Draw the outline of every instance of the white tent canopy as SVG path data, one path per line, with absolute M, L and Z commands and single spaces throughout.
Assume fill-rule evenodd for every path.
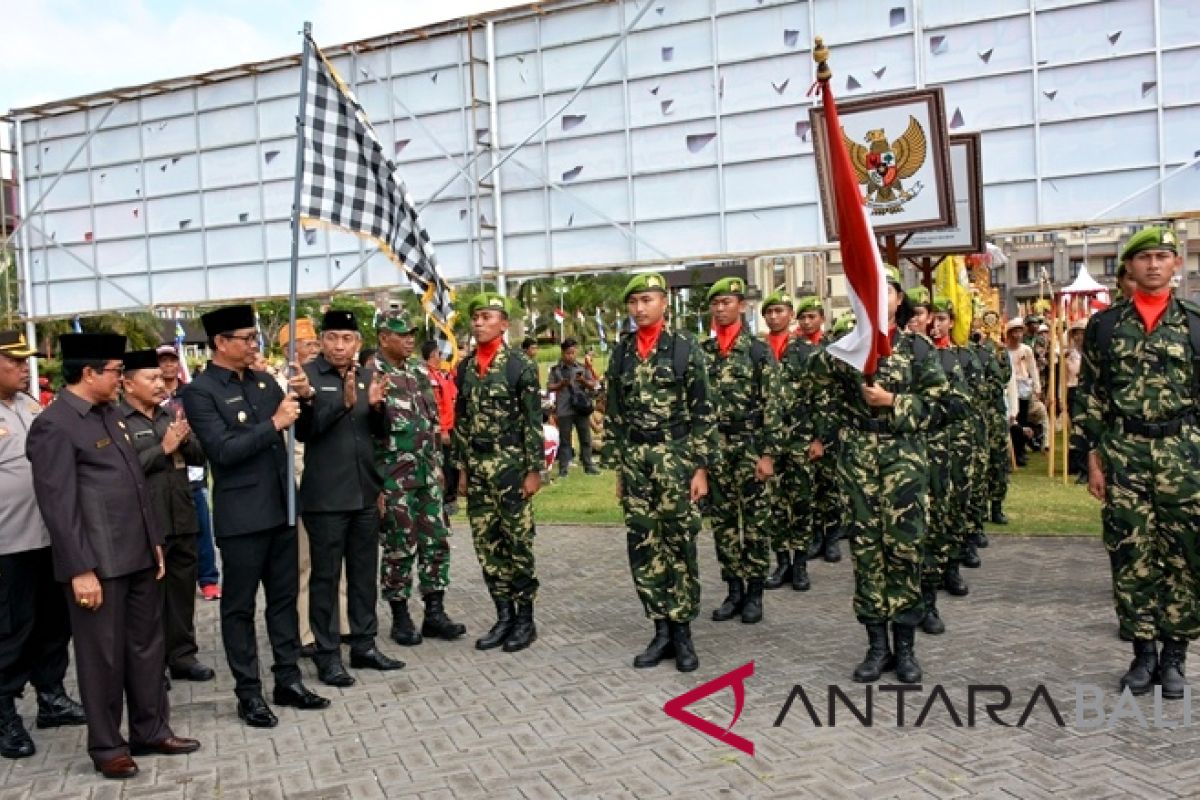
M 1066 295 L 1079 294 L 1098 294 L 1103 293 L 1107 294 L 1108 290 L 1106 286 L 1096 281 L 1090 274 L 1086 266 L 1081 266 L 1080 270 L 1072 283 L 1061 290 L 1062 294 Z

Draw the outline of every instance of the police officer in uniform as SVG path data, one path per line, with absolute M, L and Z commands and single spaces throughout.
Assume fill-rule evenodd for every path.
M 279 721 L 263 699 L 256 640 L 255 601 L 260 583 L 265 591 L 267 630 L 274 656 L 274 703 L 307 710 L 326 708 L 330 702 L 305 688 L 297 664 L 300 646 L 296 606 L 298 573 L 296 531 L 287 521 L 287 453 L 283 433 L 299 417 L 299 403 L 294 392 L 286 396 L 270 375 L 249 369 L 259 352 L 258 333 L 253 308 L 247 304 L 220 308 L 201 317 L 214 356 L 205 370 L 184 389 L 183 399 L 187 418 L 211 465 L 214 483 L 214 529 L 225 572 L 221 606 L 221 629 L 228 662 L 234 675 L 239 717 L 252 727 L 274 727 Z

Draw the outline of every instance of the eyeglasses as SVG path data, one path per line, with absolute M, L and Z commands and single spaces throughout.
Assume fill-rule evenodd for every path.
M 239 335 L 231 333 L 224 333 L 219 335 L 225 338 L 239 340 L 246 344 L 250 343 L 257 340 L 258 336 L 257 332 L 251 333 Z

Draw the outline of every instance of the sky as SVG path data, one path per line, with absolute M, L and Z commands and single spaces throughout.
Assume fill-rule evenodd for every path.
M 102 0 L 4 0 L 2 14 L 4 31 L 0 37 L 0 114 L 11 109 L 266 59 L 300 51 L 299 33 L 305 20 L 312 21 L 314 38 L 322 47 L 370 37 L 466 15 L 520 4 L 518 0 Z

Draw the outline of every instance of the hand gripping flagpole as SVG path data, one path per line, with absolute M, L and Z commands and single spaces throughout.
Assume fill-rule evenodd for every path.
M 284 374 L 291 375 L 291 366 L 296 360 L 296 330 L 300 225 L 300 215 L 305 147 L 305 124 L 312 39 L 311 34 L 311 22 L 305 21 L 303 28 L 303 41 L 301 65 L 301 83 L 296 121 L 296 161 L 292 218 L 292 232 L 290 272 L 287 364 Z M 286 436 L 287 484 L 287 503 L 288 525 L 295 526 L 297 517 L 296 508 L 295 459 L 296 437 L 294 424 L 288 427 Z

